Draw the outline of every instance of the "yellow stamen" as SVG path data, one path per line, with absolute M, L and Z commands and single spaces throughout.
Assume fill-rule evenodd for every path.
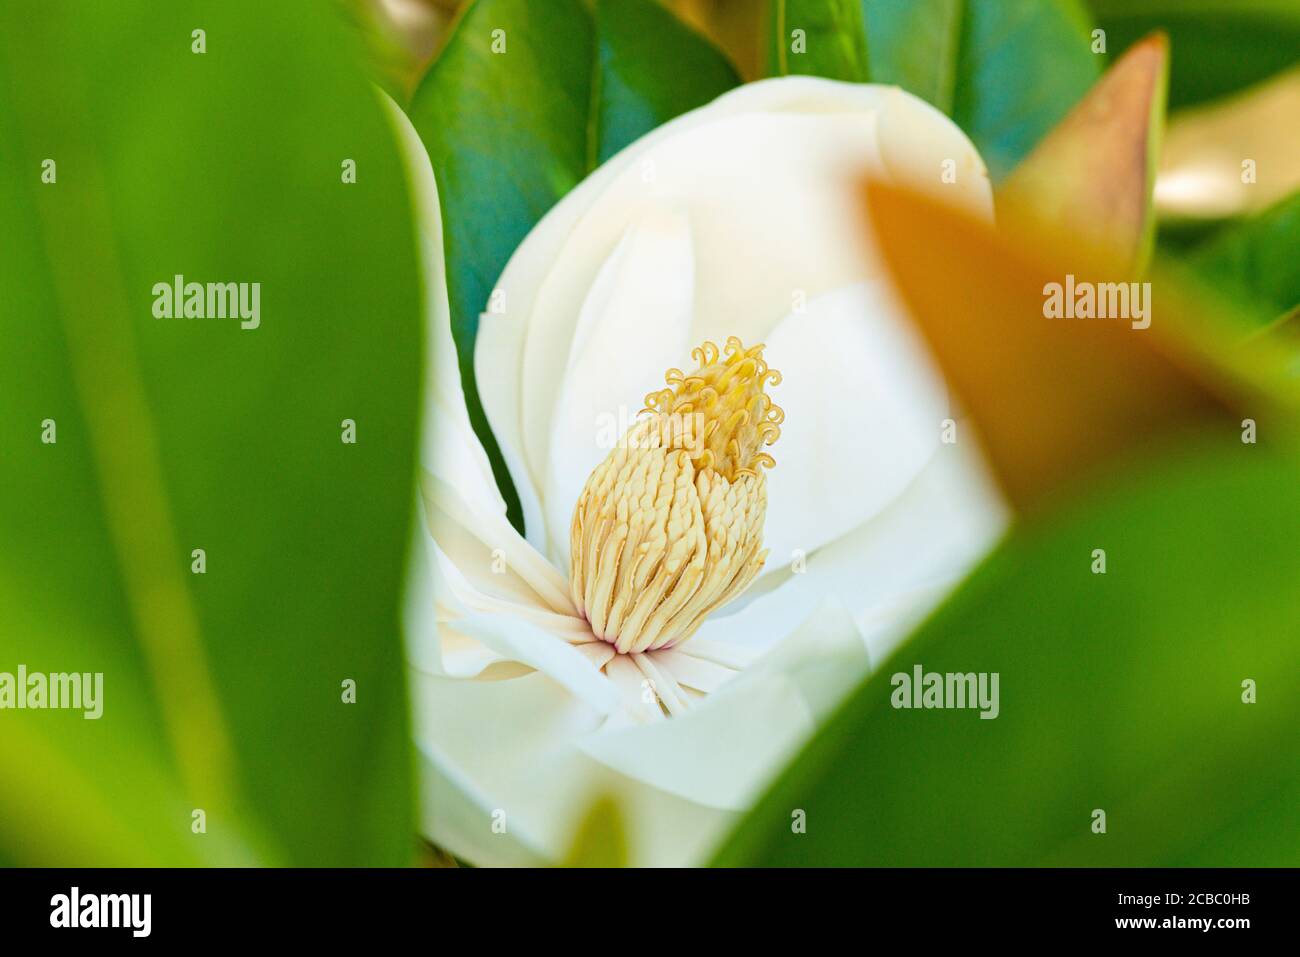
M 571 585 L 574 601 L 596 635 L 627 654 L 674 646 L 692 636 L 707 615 L 744 591 L 762 568 L 767 552 L 761 548 L 766 502 L 765 469 L 775 462 L 762 448 L 778 439 L 783 415 L 763 390 L 781 379 L 762 359 L 762 345 L 746 350 L 733 336 L 722 353 L 708 341 L 692 353 L 700 367 L 688 375 L 672 368 L 665 377 L 670 388 L 646 396 L 648 416 L 639 420 L 588 479 L 576 505 L 571 528 Z
M 762 356 L 763 344 L 746 350 L 737 337 L 730 337 L 722 354 L 712 342 L 706 342 L 691 353 L 700 368 L 687 375 L 676 369 L 669 369 L 664 377 L 669 387 L 646 395 L 647 410 L 688 422 L 701 416 L 705 422 L 701 448 L 689 450 L 695 467 L 711 467 L 732 482 L 740 472 L 757 472 L 760 467 L 772 467 L 775 463 L 772 457 L 760 449 L 777 441 L 784 415 L 764 391 L 767 385 L 779 385 L 781 373 L 769 368 Z

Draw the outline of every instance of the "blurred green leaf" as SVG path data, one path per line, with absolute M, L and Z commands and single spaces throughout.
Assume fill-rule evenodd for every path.
M 1089 22 L 1078 0 L 860 0 L 856 3 L 822 3 L 797 0 L 772 0 L 770 74 L 804 73 L 833 78 L 895 84 L 923 98 L 953 117 L 980 150 L 995 181 L 1009 172 L 1088 90 L 1100 73 L 1102 59 L 1090 51 Z M 807 53 L 790 51 L 795 27 L 806 30 Z
M 1188 258 L 1189 264 L 1210 282 L 1223 285 L 1227 293 L 1241 295 L 1267 309 L 1272 316 L 1280 316 L 1300 305 L 1300 206 L 1300 193 L 1296 193 L 1260 214 L 1226 227 L 1193 251 Z
M 472 423 L 488 451 L 512 521 L 522 529 L 522 517 L 513 487 L 485 418 L 475 384 L 473 356 L 478 319 L 508 259 L 539 219 L 606 157 L 675 116 L 708 101 L 738 82 L 724 58 L 705 41 L 649 0 L 599 0 L 595 18 L 579 0 L 477 0 L 465 10 L 445 48 L 418 89 L 408 112 L 429 152 L 441 197 L 453 332 Z
M 709 38 L 723 50 L 745 80 L 752 80 L 762 76 L 768 51 L 765 23 L 768 15 L 767 0 L 658 0 L 687 23 Z
M 771 22 L 768 73 L 777 76 L 800 74 L 857 82 L 867 82 L 870 76 L 861 0 L 771 0 Z
M 342 25 L 328 6 L 231 0 L 219 5 L 143 3 L 48 5 L 0 34 L 0 213 L 12 237 L 0 283 L 7 346 L 0 361 L 3 497 L 0 501 L 0 671 L 103 672 L 103 717 L 86 721 L 79 711 L 0 711 L 0 845 L 6 858 L 24 864 L 404 864 L 411 859 L 410 777 L 398 612 L 412 494 L 421 357 L 419 283 L 403 169 L 373 90 L 356 69 Z M 241 330 L 238 320 L 153 318 L 153 286 L 180 274 L 194 282 L 259 282 L 260 327 Z M 343 419 L 356 420 L 357 444 L 341 442 Z M 195 548 L 206 551 L 206 574 L 191 574 Z M 45 419 L 56 420 L 56 444 L 40 441 Z M 356 161 L 356 184 L 342 183 L 343 160 Z M 343 680 L 356 681 L 356 704 L 342 703 Z M 206 834 L 191 831 L 193 809 L 206 812 Z M 191 52 L 195 29 L 205 30 L 206 53 Z M 46 158 L 56 161 L 56 182 L 41 181 Z
M 957 63 L 962 37 L 964 0 L 863 0 L 872 68 L 871 78 L 876 82 L 898 85 L 951 115 L 957 81 Z
M 1260 325 L 1261 331 L 1260 338 L 1266 341 L 1290 358 L 1288 369 L 1297 393 L 1300 393 L 1300 306 L 1281 316 L 1271 323 L 1264 323 Z
M 1108 51 L 1114 56 L 1156 28 L 1170 34 L 1172 52 L 1169 99 L 1170 110 L 1223 96 L 1244 88 L 1295 64 L 1300 57 L 1300 5 L 1293 0 L 1088 0 L 1099 26 L 1106 30 Z
M 1296 865 L 1300 860 L 1300 653 L 1300 495 L 1294 458 L 1241 442 L 1234 429 L 1137 462 L 1043 526 L 1021 528 L 873 675 L 781 778 L 720 850 L 716 863 L 727 865 Z M 974 709 L 906 710 L 891 707 L 892 675 L 920 665 L 930 672 L 999 673 L 1000 714 L 984 721 Z M 1106 574 L 1092 574 L 1093 549 L 1106 551 Z M 1094 808 L 1106 812 L 1106 834 L 1091 832 Z M 1258 703 L 1243 704 L 1243 681 L 1254 681 Z M 806 812 L 806 833 L 792 833 L 792 813 Z

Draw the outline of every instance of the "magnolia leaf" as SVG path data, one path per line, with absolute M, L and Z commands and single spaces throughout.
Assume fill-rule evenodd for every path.
M 1171 66 L 1169 108 L 1175 110 L 1216 99 L 1251 86 L 1295 64 L 1300 44 L 1300 6 L 1293 0 L 1087 0 L 1098 26 L 1104 30 L 1108 50 L 1115 54 L 1157 29 L 1169 34 L 1174 55 Z
M 958 82 L 958 62 L 963 40 L 963 0 L 867 0 L 864 5 L 873 81 L 899 85 L 951 115 Z
M 588 146 L 595 151 L 594 167 L 646 133 L 670 119 L 703 104 L 740 83 L 735 70 L 716 49 L 650 0 L 597 0 L 596 17 L 599 71 L 593 130 Z
M 662 0 L 665 5 L 684 21 L 715 42 L 728 56 L 744 79 L 753 80 L 761 76 L 767 46 L 763 41 L 763 24 L 767 16 L 766 3 L 762 0 Z
M 868 54 L 861 0 L 771 0 L 771 47 L 768 71 L 770 75 L 803 74 L 856 82 L 865 82 L 869 79 Z
M 1261 332 L 1261 338 L 1278 349 L 1285 355 L 1291 357 L 1287 369 L 1293 381 L 1300 384 L 1300 305 L 1264 328 Z
M 1282 378 L 1282 356 L 1261 346 L 1234 341 L 1223 328 L 1214 306 L 1198 304 L 1201 295 L 1180 293 L 1178 279 L 1159 275 L 1142 284 L 1128 285 L 1136 277 L 1112 258 L 1068 239 L 1017 224 L 1001 231 L 930 198 L 879 182 L 868 185 L 868 206 L 875 238 L 901 295 L 955 391 L 972 414 L 991 465 L 1014 504 L 1026 509 L 1113 457 L 1148 442 L 1153 436 L 1197 421 L 1226 427 L 1239 420 L 1242 407 L 1288 420 L 1300 400 Z M 1094 309 L 1126 313 L 1118 318 L 1048 318 L 1056 308 L 1077 316 L 1090 291 Z
M 88 721 L 79 710 L 0 711 L 0 857 L 26 865 L 402 865 L 411 861 L 411 778 L 399 609 L 410 530 L 422 358 L 419 282 L 407 185 L 394 136 L 374 91 L 347 56 L 348 38 L 332 10 L 307 4 L 231 0 L 205 8 L 199 28 L 188 4 L 53 4 L 0 30 L 5 98 L 0 118 L 0 217 L 13 237 L 1 275 L 0 405 L 5 432 L 0 467 L 0 668 L 102 678 L 102 713 Z M 168 294 L 184 278 L 185 304 Z
M 1300 203 L 1300 191 L 1260 215 L 1229 226 L 1193 251 L 1187 261 L 1208 280 L 1222 284 L 1266 308 L 1270 317 L 1280 316 L 1300 305 Z
M 952 117 L 979 149 L 995 182 L 1005 176 L 1090 88 L 1101 71 L 1101 57 L 1092 51 L 1087 13 L 1077 0 L 999 0 L 994 3 L 969 0 L 962 4 L 963 16 L 960 52 L 957 60 Z
M 1151 201 L 1163 119 L 1169 44 L 1164 36 L 1156 33 L 1130 48 L 1107 72 L 1061 123 L 1053 129 L 997 190 L 999 211 L 1015 209 L 1019 215 L 1038 217 L 1047 227 L 1075 232 L 1086 242 L 1110 246 L 1117 261 L 1135 264 L 1139 272 L 1150 258 L 1155 233 Z

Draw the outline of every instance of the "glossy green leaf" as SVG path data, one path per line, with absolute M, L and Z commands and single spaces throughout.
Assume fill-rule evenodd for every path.
M 1077 0 L 966 0 L 951 115 L 980 150 L 995 182 L 1011 170 L 1086 92 L 1100 75 L 1103 60 L 1090 50 L 1087 18 Z
M 442 53 L 415 94 L 408 114 L 427 147 L 439 185 L 453 329 L 471 420 L 487 448 L 515 525 L 522 526 L 522 516 L 509 478 L 483 414 L 474 380 L 473 349 L 480 315 L 507 260 L 538 220 L 604 158 L 680 113 L 705 103 L 738 81 L 724 59 L 704 40 L 647 0 L 600 0 L 595 18 L 579 0 L 477 0 L 466 9 Z
M 716 862 L 729 865 L 1296 865 L 1300 860 L 1300 662 L 1300 498 L 1294 458 L 1241 442 L 1235 429 L 1137 462 L 1045 525 L 1021 528 L 861 687 L 727 841 Z M 998 717 L 982 720 L 978 709 L 893 708 L 897 672 L 911 675 L 916 664 L 926 672 L 999 674 Z M 805 812 L 805 834 L 791 829 L 795 810 Z M 1106 832 L 1093 833 L 1098 808 L 1106 813 Z M 1095 574 L 1096 549 L 1105 549 L 1105 573 Z M 1254 689 L 1255 703 L 1243 701 L 1247 681 Z
M 1279 316 L 1300 306 L 1300 208 L 1300 193 L 1296 193 L 1262 213 L 1224 228 L 1190 254 L 1189 263 L 1209 281 L 1226 287 L 1225 291 L 1238 294 L 1258 304 L 1274 316 Z
M 392 134 L 333 14 L 313 3 L 50 4 L 0 31 L 0 216 L 11 236 L 0 281 L 6 348 L 0 358 L 1 430 L 0 671 L 103 672 L 102 718 L 87 721 L 80 711 L 0 710 L 0 846 L 6 859 L 28 864 L 400 864 L 410 859 L 410 777 L 398 612 L 412 496 L 421 357 L 419 287 L 407 193 Z M 259 325 L 242 329 L 239 319 L 155 318 L 155 286 L 180 274 L 189 282 L 260 282 Z M 356 445 L 341 441 L 344 419 L 356 421 Z M 343 681 L 356 682 L 356 704 L 343 703 Z M 205 573 L 193 573 L 193 549 L 205 550 Z M 356 183 L 343 182 L 344 160 L 356 161 Z M 194 831 L 196 809 L 205 813 L 206 833 Z M 206 52 L 192 51 L 200 28 Z
M 1169 94 L 1171 110 L 1224 96 L 1249 86 L 1300 61 L 1300 5 L 1293 0 L 1087 0 L 1099 26 L 1106 30 L 1109 53 L 1117 54 L 1153 30 L 1162 29 L 1171 37 L 1172 57 Z
M 771 0 L 770 45 L 768 75 L 811 75 L 846 81 L 867 82 L 870 74 L 861 0 Z
M 598 88 L 595 134 L 588 146 L 596 149 L 596 165 L 664 122 L 705 103 L 739 84 L 740 78 L 722 54 L 657 4 L 646 0 L 598 0 L 596 11 L 599 69 L 596 73 Z

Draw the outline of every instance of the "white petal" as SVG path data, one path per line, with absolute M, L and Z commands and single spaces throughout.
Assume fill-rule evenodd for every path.
M 579 744 L 585 752 L 627 776 L 702 805 L 739 810 L 747 807 L 813 732 L 815 718 L 828 712 L 866 671 L 866 652 L 859 634 L 847 612 L 834 604 L 825 604 L 758 663 L 682 715 L 655 724 L 586 736 Z M 683 650 L 650 653 L 653 662 L 683 684 Z
M 453 603 L 457 614 L 466 613 L 445 579 L 443 568 L 448 562 L 421 528 L 416 527 L 407 580 L 404 614 L 405 641 L 408 661 L 416 668 L 432 674 L 472 678 L 502 659 L 500 655 L 476 640 L 457 633 L 447 622 L 448 615 L 439 610 L 439 600 Z
M 812 294 L 859 279 L 872 262 L 858 209 L 845 202 L 845 188 L 852 156 L 864 164 L 876 163 L 874 114 L 815 116 L 754 114 L 722 118 L 664 141 L 645 158 L 655 164 L 655 182 L 647 186 L 636 168 L 619 177 L 556 253 L 555 264 L 532 301 L 523 362 L 522 425 L 526 456 L 533 470 L 544 473 L 550 463 L 550 425 L 580 311 L 602 263 L 610 256 L 626 229 L 649 209 L 676 208 L 689 212 L 695 255 L 694 319 L 687 337 L 693 345 L 734 334 L 749 342 L 762 337 L 791 307 L 796 294 Z M 648 380 L 629 384 L 643 394 L 661 385 L 664 368 L 689 363 L 689 346 Z M 650 349 L 658 332 L 651 326 L 623 348 Z M 524 308 L 512 285 L 514 308 Z
M 482 591 L 462 572 L 438 544 L 423 535 L 413 552 L 407 592 L 406 623 L 408 658 L 413 666 L 433 674 L 467 678 L 478 676 L 491 666 L 517 662 L 547 672 L 599 707 L 608 708 L 610 688 L 596 689 L 608 683 L 597 675 L 599 665 L 586 666 L 590 660 L 584 655 L 577 658 L 552 651 L 553 646 L 575 647 L 594 640 L 584 620 L 551 611 L 518 578 L 507 573 L 492 577 L 492 584 L 501 586 L 492 592 Z M 572 676 L 581 664 L 581 675 Z
M 480 316 L 476 344 L 476 355 L 501 356 L 503 361 L 476 361 L 477 386 L 485 408 L 490 397 L 503 408 L 516 409 L 521 401 L 521 371 L 513 361 L 521 356 L 524 345 L 525 325 L 514 318 L 503 314 L 484 313 Z M 526 540 L 540 553 L 546 554 L 548 544 L 539 488 L 523 457 L 522 444 L 510 438 L 510 427 L 497 425 L 497 418 L 489 415 L 500 453 L 508 469 L 521 506 Z
M 548 863 L 548 854 L 521 840 L 518 826 L 514 831 L 492 827 L 495 817 L 502 809 L 476 786 L 470 775 L 461 770 L 428 741 L 416 745 L 417 788 L 420 798 L 418 827 L 421 834 L 438 847 L 478 866 L 515 867 L 538 867 Z
M 887 180 L 934 196 L 986 219 L 993 218 L 993 198 L 985 165 L 970 141 L 956 124 L 934 107 L 898 88 L 892 88 L 880 115 L 878 135 Z
M 779 675 L 796 686 L 818 723 L 822 722 L 867 675 L 870 664 L 863 637 L 847 607 L 836 596 L 824 596 L 811 616 L 788 638 L 778 643 L 737 680 L 737 685 L 770 674 Z
M 579 617 L 554 611 L 547 606 L 528 588 L 526 583 L 507 568 L 488 579 L 478 575 L 474 581 L 459 568 L 437 543 L 430 543 L 434 559 L 434 595 L 442 618 L 453 620 L 477 614 L 495 614 L 511 616 L 543 629 L 568 644 L 580 644 L 595 640 L 587 622 Z M 484 587 L 485 581 L 493 587 L 489 590 Z
M 575 650 L 582 654 L 591 663 L 594 668 L 602 669 L 616 653 L 614 647 L 608 643 L 600 640 L 594 640 L 586 643 L 574 645 Z
M 825 600 L 824 593 L 806 584 L 801 576 L 795 576 L 780 587 L 736 608 L 729 605 L 708 617 L 693 637 L 678 647 L 695 655 L 707 656 L 717 646 L 745 649 L 749 655 L 748 665 L 761 652 L 797 630 Z
M 644 406 L 645 394 L 662 385 L 665 370 L 680 363 L 689 352 L 693 264 L 689 221 L 683 216 L 662 212 L 648 214 L 633 224 L 599 272 L 580 313 L 551 427 L 548 473 L 545 498 L 552 561 L 567 569 L 569 560 L 569 528 L 575 504 L 588 477 L 620 439 Z
M 461 495 L 462 491 L 426 472 L 420 476 L 420 486 L 429 532 L 442 550 L 449 555 L 459 570 L 480 592 L 522 602 L 530 601 L 539 606 L 564 615 L 576 616 L 565 577 L 532 548 L 509 523 L 503 513 L 485 514 L 476 511 Z
M 616 685 L 594 668 L 589 660 L 572 646 L 542 629 L 509 615 L 479 615 L 456 620 L 454 625 L 456 632 L 475 639 L 507 660 L 525 664 L 557 682 L 573 695 L 601 713 L 610 713 L 620 706 L 622 698 Z
M 627 655 L 614 655 L 605 666 L 610 680 L 618 689 L 625 715 L 635 724 L 650 724 L 664 721 L 665 717 L 656 699 L 652 688 L 647 685 L 647 679 Z
M 691 703 L 685 692 L 684 688 L 680 686 L 670 670 L 657 666 L 651 654 L 632 654 L 634 663 L 646 680 L 650 682 L 650 689 L 671 716 L 679 716 L 689 710 Z
M 965 422 L 958 422 L 956 445 L 943 445 L 915 481 L 884 512 L 807 558 L 805 573 L 796 577 L 801 585 L 838 597 L 849 607 L 865 636 L 874 666 L 879 665 L 932 609 L 991 550 L 1007 527 L 1010 514 L 979 458 L 972 428 Z
M 460 491 L 465 505 L 484 516 L 505 513 L 505 504 L 497 488 L 488 460 L 470 424 L 462 390 L 456 350 L 451 334 L 441 218 L 437 185 L 424 145 L 405 114 L 381 91 L 380 96 L 395 132 L 412 193 L 419 238 L 419 256 L 424 288 L 427 363 L 422 438 L 420 456 L 425 468 Z
M 564 841 L 554 830 L 572 818 L 567 808 L 590 775 L 564 770 L 577 756 L 569 741 L 600 724 L 602 716 L 541 673 L 500 681 L 465 681 L 441 678 L 413 671 L 409 675 L 412 698 L 414 734 L 433 787 L 421 789 L 422 833 L 441 846 L 481 864 L 526 862 L 529 856 L 555 857 L 563 853 Z M 504 835 L 493 831 L 493 812 L 504 813 Z
M 946 389 L 917 335 L 899 315 L 883 283 L 873 282 L 845 287 L 808 302 L 806 310 L 789 315 L 771 334 L 764 358 L 783 375 L 781 383 L 772 390 L 774 401 L 786 411 L 781 436 L 772 449 L 777 465 L 768 472 L 768 504 L 763 543 L 771 550 L 768 569 L 788 564 L 798 549 L 806 555 L 881 511 L 916 476 L 939 447 L 943 419 L 949 415 Z
M 672 673 L 675 680 L 683 686 L 707 693 L 717 692 L 740 673 L 738 669 L 731 668 L 706 658 L 692 654 L 687 642 L 678 648 L 663 649 L 650 653 L 652 660 Z
M 794 686 L 778 677 L 752 681 L 729 695 L 712 695 L 684 715 L 649 725 L 602 732 L 586 737 L 580 744 L 587 754 L 627 776 L 704 805 L 735 810 L 743 809 L 812 730 L 812 714 Z
M 583 816 L 597 796 L 612 796 L 626 816 L 631 863 L 643 866 L 681 866 L 701 863 L 737 820 L 734 814 L 690 802 L 622 775 L 583 754 L 575 744 L 602 724 L 605 719 L 542 674 L 500 681 L 455 681 L 412 672 L 410 676 L 420 772 L 420 830 L 426 837 L 455 854 L 481 865 L 525 865 L 562 860 Z M 493 828 L 495 813 L 506 829 Z

